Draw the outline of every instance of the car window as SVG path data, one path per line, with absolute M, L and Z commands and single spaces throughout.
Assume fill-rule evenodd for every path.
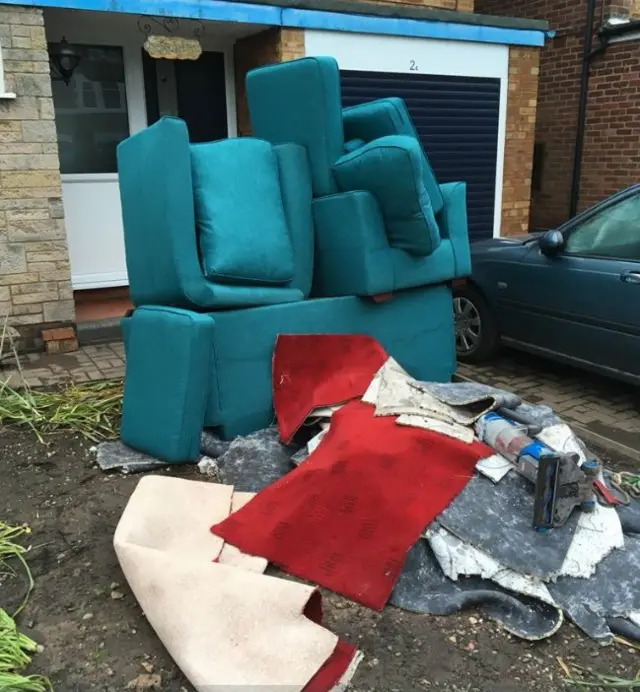
M 640 192 L 600 211 L 576 227 L 569 235 L 566 241 L 565 249 L 566 253 L 635 261 L 640 261 Z

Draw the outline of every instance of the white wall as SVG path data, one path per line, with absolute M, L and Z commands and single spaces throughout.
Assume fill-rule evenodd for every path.
M 500 236 L 508 83 L 509 47 L 501 45 L 403 37 L 307 30 L 305 34 L 306 56 L 333 56 L 343 70 L 400 73 L 418 73 L 438 75 L 492 78 L 499 78 L 501 86 L 494 215 L 494 236 Z

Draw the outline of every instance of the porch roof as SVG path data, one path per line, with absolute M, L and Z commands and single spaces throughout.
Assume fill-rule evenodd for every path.
M 245 23 L 272 26 L 439 39 L 527 46 L 542 46 L 548 33 L 548 22 L 398 5 L 376 4 L 359 0 L 277 0 L 277 5 L 271 0 L 253 0 L 249 3 L 238 0 L 1 0 L 0 4 L 83 10 Z

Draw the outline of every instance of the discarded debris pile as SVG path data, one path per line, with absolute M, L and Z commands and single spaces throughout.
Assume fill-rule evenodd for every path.
M 327 690 L 351 677 L 360 656 L 355 650 L 320 627 L 319 593 L 312 588 L 262 575 L 268 561 L 296 576 L 380 611 L 388 603 L 415 612 L 445 615 L 476 606 L 517 636 L 534 641 L 556 633 L 566 615 L 588 635 L 607 643 L 615 633 L 640 640 L 640 503 L 619 490 L 621 478 L 612 480 L 569 428 L 547 407 L 527 405 L 512 394 L 481 385 L 424 383 L 413 380 L 375 341 L 363 336 L 280 336 L 274 353 L 273 382 L 277 427 L 226 443 L 202 436 L 210 457 L 200 467 L 226 485 L 157 477 L 144 479 L 132 497 L 117 530 L 115 544 L 123 570 L 155 630 L 197 689 L 207 684 L 286 684 L 297 690 Z

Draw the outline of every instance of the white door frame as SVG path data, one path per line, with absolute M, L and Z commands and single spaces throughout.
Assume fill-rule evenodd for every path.
M 128 285 L 117 173 L 99 174 L 65 174 L 61 175 L 67 236 L 71 261 L 72 286 L 76 290 L 124 286 Z M 146 105 L 142 53 L 145 36 L 138 28 L 136 15 L 89 13 L 59 10 L 45 10 L 45 24 L 48 42 L 59 42 L 64 36 L 70 44 L 120 47 L 123 51 L 125 87 L 130 135 L 147 127 Z M 237 136 L 233 39 L 205 35 L 201 39 L 203 50 L 223 52 L 225 64 L 225 85 L 228 137 Z M 111 266 L 104 272 L 88 271 L 81 266 L 86 261 L 87 266 L 94 264 L 101 243 L 106 243 L 111 251 L 104 254 L 111 257 Z M 91 202 L 99 199 L 108 205 L 107 218 L 102 220 L 102 226 L 92 223 L 99 212 Z M 95 233 L 101 235 L 92 241 L 87 235 L 95 224 Z M 77 207 L 84 202 L 83 209 Z

